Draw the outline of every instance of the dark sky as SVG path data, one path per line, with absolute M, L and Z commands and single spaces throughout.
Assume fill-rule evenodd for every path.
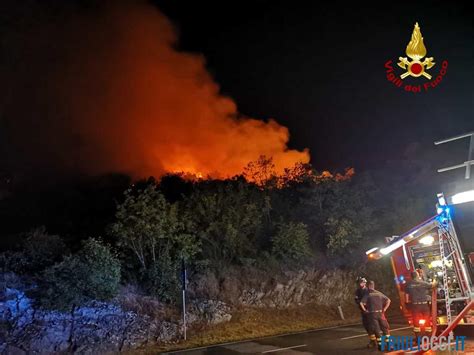
M 433 140 L 474 130 L 473 100 L 474 86 L 474 12 L 468 3 L 439 1 L 419 2 L 381 2 L 364 5 L 360 2 L 230 1 L 219 2 L 172 0 L 154 1 L 164 13 L 172 19 L 180 33 L 180 49 L 203 53 L 210 71 L 221 86 L 222 92 L 234 98 L 242 113 L 255 117 L 273 117 L 291 130 L 291 146 L 301 149 L 309 146 L 314 164 L 318 168 L 373 167 L 384 165 L 386 160 L 403 159 L 408 154 L 428 157 L 434 165 L 438 165 L 439 152 L 445 153 L 445 160 L 454 163 L 464 161 L 467 151 L 464 143 L 459 143 L 456 148 L 434 148 Z M 434 74 L 439 72 L 442 59 L 450 62 L 447 74 L 441 84 L 430 92 L 415 94 L 405 92 L 387 81 L 383 63 L 390 59 L 396 63 L 399 56 L 404 56 L 415 22 L 419 22 L 429 56 L 433 56 L 437 64 L 430 70 Z M 425 78 L 409 79 L 405 83 L 425 83 Z

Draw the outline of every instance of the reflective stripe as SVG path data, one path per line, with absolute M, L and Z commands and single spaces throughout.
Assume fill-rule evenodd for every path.
M 416 332 L 419 332 L 420 330 L 420 328 L 416 327 L 415 327 L 412 329 Z

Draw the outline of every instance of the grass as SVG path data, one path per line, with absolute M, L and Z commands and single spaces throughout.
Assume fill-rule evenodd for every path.
M 340 325 L 352 323 L 359 321 L 359 314 L 355 306 L 347 305 L 343 308 L 346 320 L 341 320 L 337 308 L 318 305 L 312 305 L 308 305 L 285 309 L 273 309 L 243 308 L 233 313 L 232 321 L 214 326 L 195 326 L 188 330 L 188 339 L 186 342 L 182 341 L 170 344 L 151 346 L 134 351 L 132 353 L 150 354 L 160 352 L 178 350 L 244 340 L 307 330 L 330 326 Z

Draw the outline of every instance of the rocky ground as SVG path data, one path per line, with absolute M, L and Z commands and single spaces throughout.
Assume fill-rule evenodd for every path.
M 130 311 L 123 310 L 120 305 L 114 303 L 94 302 L 82 307 L 77 308 L 70 312 L 63 312 L 35 309 L 30 299 L 20 290 L 6 288 L 1 296 L 0 309 L 0 319 L 2 323 L 0 353 L 44 352 L 48 353 L 57 352 L 99 353 L 124 351 L 151 344 L 168 342 L 180 337 L 180 323 L 156 319 Z M 193 302 L 188 309 L 188 323 L 198 323 L 216 324 L 230 320 L 232 316 L 229 312 L 229 308 L 223 302 L 207 300 L 200 302 Z
M 279 275 L 247 274 L 246 282 L 242 282 L 242 278 L 231 274 L 226 278 L 217 280 L 205 275 L 191 283 L 188 295 L 187 319 L 191 329 L 199 329 L 199 334 L 209 334 L 208 340 L 201 337 L 199 343 L 223 341 L 228 337 L 234 339 L 252 336 L 261 322 L 266 322 L 265 334 L 278 333 L 290 331 L 295 327 L 299 329 L 320 326 L 328 322 L 340 321 L 336 306 L 342 306 L 350 317 L 353 309 L 352 296 L 354 285 L 354 272 L 333 271 L 325 273 L 313 270 L 308 270 Z M 120 296 L 110 302 L 93 302 L 66 312 L 37 309 L 20 284 L 2 283 L 0 290 L 0 352 L 12 353 L 41 352 L 63 352 L 98 353 L 126 351 L 169 343 L 176 344 L 182 335 L 182 325 L 178 311 L 171 317 L 162 312 L 152 313 L 163 306 L 156 300 L 147 299 L 148 305 L 143 307 L 143 296 L 134 295 Z M 305 322 L 292 325 L 292 317 L 306 307 L 317 310 L 319 306 L 323 307 L 329 318 L 315 312 L 302 312 L 300 318 Z M 304 314 L 308 314 L 309 319 L 304 319 Z M 220 325 L 230 323 L 228 327 Z

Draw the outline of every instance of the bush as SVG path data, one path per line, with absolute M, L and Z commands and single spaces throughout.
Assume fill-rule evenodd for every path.
M 356 227 L 352 221 L 345 218 L 338 219 L 330 217 L 325 224 L 328 234 L 328 238 L 327 249 L 331 255 L 342 254 L 346 253 L 347 248 L 356 244 L 361 239 L 359 231 Z
M 180 281 L 180 269 L 179 265 L 168 257 L 164 256 L 153 263 L 147 271 L 145 281 L 147 292 L 151 295 L 157 297 L 161 302 L 175 303 L 179 297 Z
M 278 259 L 297 260 L 310 256 L 309 234 L 306 225 L 302 223 L 297 223 L 292 222 L 288 223 L 280 223 L 278 227 L 277 232 L 273 240 L 272 252 Z
M 67 257 L 61 262 L 45 270 L 40 287 L 40 302 L 43 307 L 64 310 L 76 305 L 80 305 L 90 300 L 107 300 L 115 296 L 118 290 L 120 279 L 120 264 L 118 260 L 108 247 L 97 240 L 92 238 L 85 241 L 82 248 L 76 255 Z
M 40 227 L 27 233 L 22 243 L 22 250 L 17 252 L 11 252 L 4 254 L 4 259 L 3 261 L 5 269 L 20 274 L 33 274 L 41 272 L 48 267 L 61 260 L 67 249 L 65 244 L 59 236 L 47 234 L 45 227 Z

